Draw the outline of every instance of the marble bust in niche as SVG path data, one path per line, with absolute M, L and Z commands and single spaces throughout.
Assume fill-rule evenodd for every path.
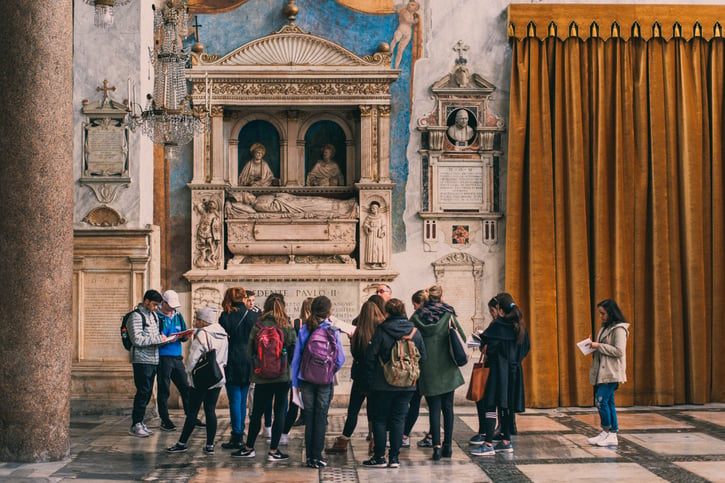
M 450 142 L 455 146 L 468 146 L 471 142 L 475 133 L 474 129 L 469 124 L 469 114 L 467 110 L 462 108 L 455 111 L 455 116 L 451 116 L 454 120 L 452 124 L 449 125 L 447 132 Z
M 334 159 L 335 151 L 335 147 L 330 144 L 325 144 L 321 149 L 322 159 L 318 160 L 307 175 L 305 183 L 309 186 L 345 186 L 345 181 L 338 164 Z
M 278 185 L 278 182 L 264 157 L 266 153 L 266 149 L 264 145 L 260 143 L 254 143 L 250 148 L 251 158 L 244 166 L 238 180 L 239 186 L 262 187 Z

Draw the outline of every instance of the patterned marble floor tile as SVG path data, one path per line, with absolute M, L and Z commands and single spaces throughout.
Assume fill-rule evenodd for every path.
M 399 469 L 381 468 L 367 468 L 358 466 L 358 477 L 360 483 L 379 483 L 385 480 L 397 483 L 416 483 L 440 481 L 477 482 L 488 482 L 492 481 L 481 468 L 472 463 L 457 463 L 448 461 L 432 462 L 428 464 L 405 464 L 402 460 Z
M 619 437 L 630 441 L 657 453 L 665 455 L 725 455 L 725 441 L 716 438 L 702 433 L 668 433 L 620 433 Z
M 593 455 L 589 447 L 584 448 L 579 439 L 573 440 L 567 435 L 555 434 L 543 434 L 529 435 L 525 434 L 516 436 L 513 440 L 514 452 L 514 459 L 535 460 L 552 459 L 557 460 L 583 458 L 591 458 Z M 586 442 L 584 438 L 580 438 Z
M 655 413 L 630 413 L 617 411 L 617 418 L 620 430 L 656 429 L 677 428 L 688 429 L 693 426 L 683 422 L 674 420 L 663 415 Z M 573 416 L 577 419 L 596 428 L 600 428 L 600 419 L 598 413 Z
M 535 416 L 517 415 L 516 420 L 516 424 L 519 431 L 527 432 L 532 431 L 545 431 L 558 432 L 569 431 L 568 427 L 563 425 L 548 417 L 544 416 Z
M 636 463 L 617 463 L 559 464 L 533 464 L 519 465 L 518 469 L 533 481 L 539 483 L 583 482 L 606 481 L 625 481 L 642 483 L 647 482 L 666 482 Z
M 688 411 L 680 413 L 689 416 L 699 420 L 707 422 L 712 423 L 725 427 L 725 411 Z
M 725 461 L 704 462 L 702 461 L 691 461 L 689 462 L 675 462 L 675 464 L 695 474 L 712 482 L 725 482 Z
M 279 482 L 290 483 L 311 483 L 320 481 L 319 470 L 305 468 L 296 464 L 291 465 L 299 468 L 282 467 L 278 468 L 260 467 L 238 468 L 199 468 L 194 476 L 189 479 L 189 483 L 221 483 L 247 481 L 253 481 L 256 483 L 275 483 Z

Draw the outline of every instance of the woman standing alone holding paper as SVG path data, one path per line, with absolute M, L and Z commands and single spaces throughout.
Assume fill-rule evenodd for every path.
M 620 384 L 626 382 L 626 345 L 629 332 L 629 326 L 616 302 L 611 299 L 605 299 L 597 304 L 598 313 L 602 324 L 595 341 L 591 342 L 592 354 L 592 362 L 589 374 L 590 383 L 595 387 L 595 404 L 599 412 L 602 431 L 599 435 L 588 439 L 589 444 L 600 446 L 618 446 L 618 426 L 614 396 L 614 392 Z

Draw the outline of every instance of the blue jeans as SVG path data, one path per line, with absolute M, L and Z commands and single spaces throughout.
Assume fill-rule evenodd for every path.
M 232 430 L 232 434 L 239 435 L 241 436 L 244 431 L 247 407 L 247 397 L 249 389 L 249 384 L 242 386 L 226 383 L 226 390 L 229 402 L 230 418 Z
M 322 452 L 325 442 L 325 436 L 328 422 L 327 421 L 328 411 L 333 395 L 333 384 L 321 385 L 313 384 L 301 380 L 299 386 L 301 390 L 305 417 L 305 440 L 306 456 L 308 460 L 313 459 L 319 460 L 322 459 Z
M 402 442 L 403 430 L 411 399 L 415 391 L 371 391 L 368 395 L 368 412 L 372 426 L 374 442 L 374 458 L 381 458 L 385 456 L 386 438 L 386 431 L 390 432 L 390 446 L 389 455 L 391 459 L 398 458 Z
M 600 421 L 602 429 L 609 432 L 619 432 L 614 397 L 614 391 L 618 388 L 618 383 L 606 383 L 597 385 L 595 389 L 595 404 L 598 409 L 600 417 Z
M 134 398 L 132 414 L 132 424 L 143 422 L 145 414 L 146 408 L 152 396 L 154 381 L 157 371 L 157 365 L 138 363 L 132 363 L 133 369 L 134 381 L 136 389 L 136 393 Z

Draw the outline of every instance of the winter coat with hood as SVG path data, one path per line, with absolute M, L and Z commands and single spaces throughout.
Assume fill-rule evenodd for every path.
M 403 387 L 398 387 L 388 384 L 385 378 L 382 365 L 390 360 L 392 348 L 399 339 L 410 334 L 416 328 L 406 317 L 398 316 L 391 316 L 377 326 L 364 355 L 365 372 L 367 376 L 364 381 L 370 391 L 414 391 L 417 386 Z M 421 367 L 421 378 L 422 376 L 422 364 L 427 358 L 426 347 L 420 332 L 416 331 L 412 338 L 413 342 L 417 347 L 421 357 L 419 363 Z
M 482 345 L 487 346 L 485 366 L 490 369 L 486 387 L 484 393 L 483 402 L 487 408 L 511 409 L 515 412 L 525 412 L 525 394 L 523 374 L 521 363 L 530 351 L 530 342 L 527 332 L 521 344 L 517 343 L 517 336 L 514 324 L 501 318 L 496 318 L 486 329 L 481 336 Z
M 607 326 L 603 326 L 599 331 L 595 340 L 600 344 L 598 348 L 594 349 L 592 361 L 589 374 L 589 382 L 594 386 L 607 383 L 623 383 L 627 381 L 626 372 L 626 345 L 629 334 L 629 323 L 624 322 L 620 322 Z
M 414 313 L 411 320 L 418 329 L 424 340 L 427 356 L 426 360 L 421 363 L 421 374 L 418 386 L 419 392 L 425 396 L 434 396 L 448 393 L 453 391 L 458 387 L 464 384 L 464 380 L 460 370 L 451 357 L 449 349 L 449 321 L 453 321 L 459 333 L 465 341 L 465 335 L 457 321 L 453 307 L 441 302 L 427 302 Z
M 214 323 L 196 330 L 193 341 L 191 344 L 185 366 L 189 383 L 193 388 L 193 382 L 192 371 L 202 355 L 207 352 L 210 348 L 216 350 L 216 360 L 219 367 L 223 369 L 227 363 L 228 357 L 228 336 L 223 327 L 218 323 Z M 222 371 L 222 380 L 208 389 L 213 389 L 222 387 L 225 382 L 224 371 Z
M 258 314 L 247 309 L 244 302 L 232 304 L 235 309 L 228 313 L 224 312 L 220 315 L 219 323 L 227 333 L 229 337 L 229 355 L 225 372 L 226 383 L 240 386 L 246 386 L 250 384 L 250 380 L 252 368 L 252 362 L 248 355 L 248 343 L 251 331 L 257 320 Z

